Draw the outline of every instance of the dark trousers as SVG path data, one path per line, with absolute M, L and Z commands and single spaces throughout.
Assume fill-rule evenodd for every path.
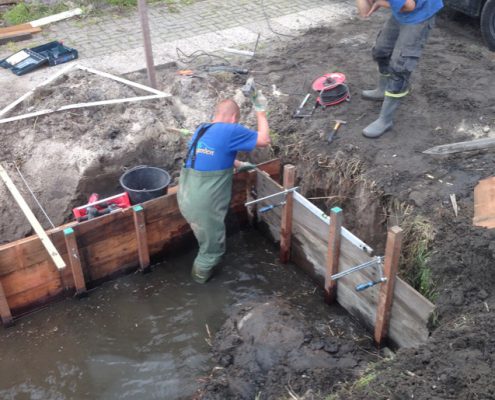
M 400 94 L 407 92 L 410 76 L 416 67 L 427 39 L 434 25 L 435 15 L 427 20 L 417 24 L 400 24 L 392 15 L 385 23 L 382 29 L 378 34 L 375 45 L 372 50 L 373 59 L 378 63 L 380 73 L 389 75 L 390 77 L 387 82 L 387 92 Z

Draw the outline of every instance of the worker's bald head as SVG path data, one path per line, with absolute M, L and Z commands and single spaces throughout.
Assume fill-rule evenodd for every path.
M 226 99 L 221 101 L 217 104 L 215 108 L 214 121 L 218 122 L 222 122 L 233 123 L 238 122 L 240 117 L 240 110 L 238 104 L 234 100 L 230 99 Z

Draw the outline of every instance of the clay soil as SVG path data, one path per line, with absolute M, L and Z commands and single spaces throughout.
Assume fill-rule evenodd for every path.
M 313 30 L 298 38 L 276 42 L 261 49 L 255 59 L 245 62 L 269 100 L 273 147 L 250 156 L 253 162 L 276 156 L 297 166 L 298 180 L 304 194 L 324 209 L 337 204 L 344 208 L 346 226 L 381 253 L 387 227 L 413 215 L 430 224 L 433 237 L 426 262 L 431 272 L 437 309 L 428 342 L 416 349 L 399 349 L 393 358 L 363 357 L 363 350 L 374 351 L 343 338 L 316 336 L 306 315 L 301 315 L 292 305 L 272 300 L 270 308 L 263 303 L 234 307 L 230 318 L 213 340 L 213 358 L 219 363 L 198 394 L 199 399 L 236 399 L 335 398 L 346 399 L 495 399 L 493 372 L 495 365 L 495 313 L 495 276 L 493 269 L 495 232 L 472 226 L 474 185 L 481 179 L 491 176 L 495 167 L 492 150 L 438 157 L 421 153 L 431 146 L 495 135 L 494 55 L 483 47 L 474 22 L 448 13 L 440 18 L 413 78 L 412 91 L 400 107 L 394 128 L 378 140 L 362 138 L 361 130 L 377 116 L 381 104 L 361 100 L 360 91 L 375 84 L 376 68 L 370 57 L 370 48 L 386 14 L 381 14 L 369 21 L 352 20 L 338 27 Z M 168 169 L 176 179 L 187 137 L 166 131 L 168 126 L 191 129 L 208 118 L 216 99 L 233 96 L 241 103 L 243 122 L 254 127 L 255 119 L 239 90 L 246 77 L 199 73 L 197 77 L 178 77 L 174 67 L 159 71 L 161 87 L 173 94 L 173 99 L 53 115 L 11 124 L 2 130 L 2 161 L 17 161 L 58 223 L 70 219 L 70 207 L 80 204 L 93 190 L 116 191 L 122 168 L 144 163 L 160 165 Z M 290 118 L 316 76 L 335 71 L 346 73 L 352 100 L 334 107 L 316 109 L 311 118 L 297 119 Z M 2 240 L 8 241 L 30 232 L 5 206 L 2 210 Z M 75 102 L 74 85 L 86 77 L 74 75 L 61 84 L 64 101 Z M 335 118 L 347 121 L 331 145 L 325 141 Z M 266 338 L 279 345 L 280 353 L 264 358 L 261 344 Z M 41 106 L 48 93 L 37 93 L 29 111 Z M 142 94 L 118 85 L 114 96 Z M 460 213 L 454 214 L 449 195 L 455 193 Z M 108 98 L 104 91 L 94 91 L 90 99 Z M 144 82 L 144 75 L 136 73 L 129 78 Z M 314 364 L 302 362 L 310 353 Z M 331 361 L 333 368 L 319 367 Z

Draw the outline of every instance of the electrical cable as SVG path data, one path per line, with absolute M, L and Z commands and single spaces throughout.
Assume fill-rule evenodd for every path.
M 264 2 L 263 0 L 260 0 L 260 3 L 262 11 L 266 21 L 267 25 L 271 32 L 272 32 L 277 35 L 285 37 L 293 38 L 297 37 L 294 35 L 281 33 L 274 30 L 271 25 L 267 14 L 265 9 Z

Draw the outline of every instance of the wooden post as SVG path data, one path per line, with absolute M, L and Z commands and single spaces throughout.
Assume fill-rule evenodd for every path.
M 374 336 L 375 344 L 379 347 L 387 335 L 390 316 L 393 299 L 396 277 L 398 270 L 403 234 L 403 230 L 399 226 L 394 226 L 388 230 L 384 264 L 384 276 L 388 280 L 381 284 L 379 295 Z
M 148 9 L 146 0 L 138 0 L 138 8 L 140 19 L 144 45 L 144 49 L 146 61 L 148 78 L 152 88 L 156 89 L 157 85 L 155 69 L 151 42 L 149 25 L 148 16 Z
M 335 302 L 337 294 L 337 281 L 331 280 L 331 275 L 338 273 L 339 267 L 340 248 L 341 238 L 341 231 L 343 219 L 343 212 L 338 206 L 331 209 L 330 217 L 329 236 L 327 255 L 327 261 L 325 277 L 325 300 L 327 304 L 331 304 Z
M 6 327 L 13 325 L 13 320 L 10 309 L 1 282 L 0 283 L 0 317 L 2 321 L 3 326 Z
M 0 164 L 0 176 L 30 223 L 32 227 L 38 235 L 43 245 L 58 269 L 62 269 L 66 267 L 66 265 L 62 258 L 37 219 L 30 208 L 7 173 L 4 168 Z
M 141 205 L 133 206 L 133 215 L 138 247 L 139 263 L 141 272 L 145 272 L 150 265 L 150 258 L 147 237 L 145 217 L 144 210 Z
M 77 242 L 73 228 L 65 228 L 64 231 L 64 236 L 69 260 L 69 264 L 70 264 L 76 292 L 76 296 L 83 296 L 87 290 L 86 287 L 85 280 L 79 253 Z
M 252 169 L 254 170 L 247 171 L 247 176 L 248 174 L 246 185 L 246 201 L 252 200 L 252 194 L 251 192 L 256 183 L 257 173 L 258 173 L 256 169 Z M 256 222 L 256 217 L 255 219 L 257 207 L 256 203 L 247 208 L 248 221 L 253 226 Z
M 283 263 L 287 263 L 290 258 L 291 239 L 292 231 L 292 223 L 293 201 L 293 192 L 286 193 L 286 204 L 283 206 L 281 223 L 280 244 L 280 261 Z M 295 181 L 295 166 L 291 165 L 285 165 L 283 173 L 283 183 L 284 189 L 289 189 L 294 187 Z

